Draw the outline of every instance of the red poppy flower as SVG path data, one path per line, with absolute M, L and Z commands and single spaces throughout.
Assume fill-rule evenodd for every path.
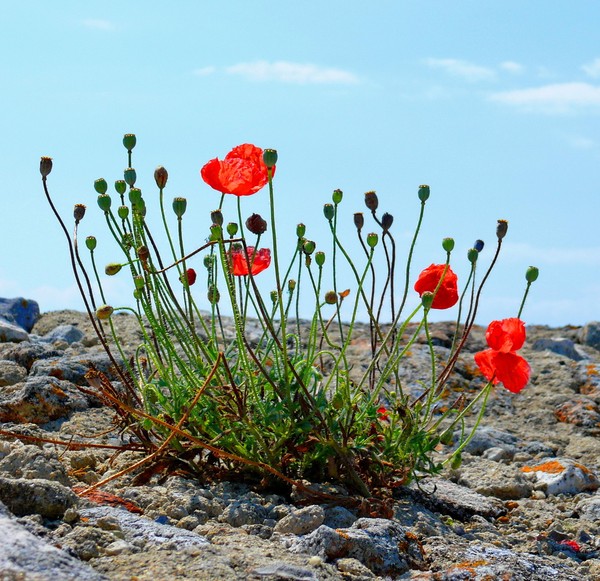
M 389 421 L 389 413 L 388 409 L 384 406 L 380 406 L 377 410 L 378 419 L 381 421 Z
M 421 296 L 426 292 L 434 292 L 443 275 L 443 280 L 435 296 L 432 304 L 432 308 L 437 309 L 446 309 L 455 305 L 458 300 L 458 290 L 457 286 L 458 278 L 448 265 L 445 275 L 444 270 L 447 266 L 443 264 L 432 264 L 422 271 L 417 280 L 414 286 L 415 291 Z
M 187 282 L 189 286 L 193 285 L 195 283 L 197 276 L 195 270 L 190 268 L 185 271 L 185 273 L 181 274 L 180 279 L 182 283 L 187 279 Z
M 530 367 L 526 360 L 515 352 L 505 352 L 492 349 L 488 349 L 477 353 L 474 356 L 475 361 L 484 376 L 495 385 L 501 382 L 507 390 L 513 393 L 518 393 L 526 386 L 529 380 L 530 372 Z
M 251 274 L 255 275 L 263 271 L 270 265 L 271 259 L 271 253 L 269 249 L 265 248 L 260 249 L 255 252 L 255 247 L 247 247 L 247 257 L 242 249 L 236 249 L 231 252 L 231 268 L 233 276 L 244 276 L 249 274 L 248 261 L 251 266 Z
M 515 351 L 521 348 L 525 342 L 526 334 L 525 325 L 523 321 L 517 318 L 508 318 L 498 321 L 492 321 L 488 327 L 486 334 L 486 339 L 489 347 L 495 350 L 505 352 Z
M 202 167 L 201 174 L 204 181 L 211 187 L 219 192 L 241 196 L 252 195 L 264 187 L 268 182 L 268 171 L 263 159 L 263 150 L 251 144 L 242 144 L 232 149 L 222 161 L 217 158 L 211 160 Z M 274 166 L 271 172 L 275 172 Z

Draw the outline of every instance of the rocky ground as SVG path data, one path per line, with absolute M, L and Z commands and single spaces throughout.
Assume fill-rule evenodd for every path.
M 490 400 L 483 424 L 467 449 L 461 467 L 402 490 L 393 504 L 393 519 L 365 509 L 362 514 L 342 506 L 306 505 L 293 496 L 255 491 L 242 483 L 203 484 L 177 474 L 135 486 L 130 475 L 114 479 L 91 496 L 82 496 L 82 489 L 141 459 L 135 451 L 118 454 L 93 444 L 121 445 L 123 440 L 112 424 L 112 413 L 80 390 L 90 363 L 102 370 L 110 366 L 83 313 L 64 311 L 43 314 L 32 327 L 23 321 L 0 321 L 0 440 L 0 579 L 29 580 L 64 579 L 160 580 L 179 579 L 216 580 L 275 580 L 462 579 L 559 580 L 600 579 L 600 409 L 600 323 L 556 329 L 538 326 L 528 327 L 528 341 L 522 352 L 532 366 L 531 384 L 516 396 L 499 387 Z M 453 392 L 473 390 L 481 380 L 473 375 L 472 352 L 485 348 L 484 329 L 476 329 L 459 364 Z M 427 358 L 422 344 L 414 346 L 404 380 L 416 380 Z M 138 334 L 130 316 L 116 316 L 119 333 L 128 344 L 135 344 Z M 441 323 L 434 326 L 437 348 L 443 356 L 452 326 Z M 358 335 L 353 357 L 364 360 L 366 335 Z M 75 447 L 55 444 L 57 440 L 84 443 Z

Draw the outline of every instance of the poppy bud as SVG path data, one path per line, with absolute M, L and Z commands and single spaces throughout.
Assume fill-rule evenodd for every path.
M 98 194 L 102 194 L 106 193 L 107 189 L 107 181 L 102 178 L 95 180 L 94 185 L 95 190 Z
M 73 211 L 74 218 L 77 223 L 83 219 L 85 214 L 86 208 L 86 206 L 82 204 L 75 204 L 74 209 L 74 213 Z
M 43 178 L 45 178 L 51 173 L 52 169 L 52 158 L 43 156 L 45 157 L 41 157 L 40 164 L 40 172 Z
M 210 285 L 207 292 L 207 297 L 210 304 L 216 304 L 219 302 L 220 298 L 220 294 L 216 286 L 214 285 Z
M 278 294 L 276 290 L 272 290 L 270 293 L 270 297 L 273 305 L 276 305 L 278 301 Z
M 117 263 L 109 263 L 105 268 L 105 274 L 109 276 L 111 276 L 115 275 L 121 270 L 122 266 L 121 264 Z
M 500 240 L 504 238 L 507 232 L 508 228 L 508 222 L 505 220 L 498 220 L 497 229 L 496 228 L 496 233 L 498 240 Z
M 527 269 L 526 274 L 526 281 L 529 283 L 536 281 L 539 275 L 539 270 L 536 266 L 531 266 Z
M 461 466 L 462 462 L 462 455 L 460 454 L 456 454 L 452 459 L 450 464 L 452 469 L 456 470 Z
M 124 179 L 127 184 L 131 187 L 133 187 L 135 183 L 137 178 L 135 169 L 133 168 L 126 168 L 124 171 Z
M 430 194 L 430 187 L 427 185 L 420 185 L 419 188 L 418 192 L 418 196 L 421 202 L 424 202 L 429 198 Z
M 222 227 L 218 224 L 212 224 L 210 228 L 210 240 L 213 241 L 217 241 L 221 239 L 222 237 Z
M 267 229 L 267 223 L 258 213 L 253 213 L 246 221 L 246 226 L 250 232 L 256 235 L 260 235 L 264 233 Z
M 208 269 L 208 270 L 212 269 L 215 259 L 214 255 L 209 254 L 205 256 L 203 260 L 204 267 Z
M 370 191 L 365 193 L 365 204 L 368 209 L 374 214 L 378 207 L 378 198 L 375 191 Z
M 92 251 L 96 248 L 97 242 L 97 241 L 96 237 L 92 236 L 88 236 L 85 241 L 86 247 L 91 251 Z
M 444 250 L 448 253 L 452 252 L 454 248 L 455 244 L 455 242 L 453 238 L 444 238 L 442 242 L 442 246 Z
M 134 283 L 136 289 L 142 289 L 145 285 L 145 280 L 143 275 L 137 275 L 133 277 Z
M 434 293 L 429 291 L 425 291 L 421 296 L 421 301 L 423 306 L 425 310 L 430 310 L 433 303 L 434 297 Z
M 123 144 L 129 153 L 130 152 L 132 151 L 136 144 L 136 138 L 135 134 L 125 134 L 123 138 Z
M 473 264 L 476 262 L 479 254 L 477 250 L 474 248 L 472 248 L 468 250 L 467 255 L 468 260 Z
M 140 202 L 142 198 L 142 193 L 140 189 L 138 188 L 132 188 L 129 192 L 128 196 L 131 203 L 135 204 Z
M 211 220 L 214 225 L 222 226 L 223 224 L 223 216 L 221 210 L 215 210 L 210 213 Z
M 302 223 L 300 223 L 299 225 L 298 223 L 296 230 L 296 234 L 298 238 L 302 238 L 304 235 L 306 230 L 306 226 Z
M 291 293 L 295 290 L 296 286 L 296 280 L 292 279 L 291 278 L 288 282 L 288 291 Z
M 128 218 L 129 212 L 129 207 L 124 205 L 118 207 L 117 213 L 120 219 L 124 220 Z
M 154 174 L 154 178 L 158 188 L 162 190 L 166 185 L 168 178 L 168 173 L 166 169 L 162 166 L 158 166 L 155 170 Z
M 238 230 L 238 224 L 233 222 L 231 222 L 227 224 L 226 230 L 230 237 L 234 237 L 237 234 Z
M 98 205 L 103 212 L 108 213 L 110 209 L 111 205 L 111 199 L 109 195 L 107 194 L 100 194 L 97 199 L 97 201 Z
M 440 442 L 444 445 L 449 445 L 453 443 L 454 436 L 453 435 L 453 431 L 450 429 L 443 432 L 440 437 Z
M 106 320 L 110 318 L 114 310 L 111 306 L 107 305 L 103 305 L 99 307 L 98 307 L 96 311 L 96 315 L 98 319 L 102 320 Z
M 477 252 L 481 252 L 483 250 L 484 246 L 484 241 L 479 239 L 477 240 L 476 240 L 473 247 Z
M 336 205 L 340 203 L 341 203 L 343 197 L 343 193 L 341 189 L 336 189 L 335 191 L 334 189 L 332 196 L 332 200 Z
M 116 180 L 114 186 L 118 194 L 123 195 L 124 195 L 127 185 L 125 181 L 123 180 Z
M 273 168 L 276 164 L 278 159 L 278 155 L 276 149 L 265 149 L 263 152 L 263 160 L 267 168 Z
M 310 255 L 315 251 L 316 246 L 315 242 L 310 240 L 306 240 L 303 245 L 303 250 L 305 254 Z
M 184 285 L 187 280 L 187 286 L 191 286 L 195 283 L 197 276 L 195 270 L 191 268 L 190 268 L 180 275 L 180 280 Z
M 394 217 L 389 213 L 385 212 L 382 216 L 381 221 L 382 228 L 384 232 L 387 232 L 392 225 Z
M 364 218 L 363 213 L 359 212 L 355 213 L 354 214 L 354 224 L 358 232 L 360 233 L 364 225 Z
M 328 304 L 333 305 L 337 304 L 337 296 L 335 292 L 336 291 L 328 291 L 325 295 L 325 302 Z
M 141 300 L 143 297 L 143 290 L 141 289 L 136 288 L 133 292 L 133 295 L 136 300 Z
M 315 261 L 319 267 L 322 267 L 325 261 L 325 253 L 322 251 L 317 251 L 315 255 Z
M 181 218 L 184 214 L 186 210 L 187 206 L 187 202 L 186 198 L 181 197 L 177 197 L 173 199 L 172 207 L 175 214 L 177 218 Z
M 378 243 L 378 235 L 375 233 L 369 233 L 366 240 L 369 247 L 373 249 Z
M 140 261 L 145 262 L 149 259 L 149 254 L 150 256 L 149 249 L 145 246 L 143 245 L 137 248 L 137 255 Z
M 328 221 L 332 221 L 335 211 L 334 213 L 334 208 L 332 204 L 325 204 L 323 208 L 323 211 L 324 215 Z

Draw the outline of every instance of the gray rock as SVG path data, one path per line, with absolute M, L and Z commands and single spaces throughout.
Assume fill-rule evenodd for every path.
M 37 302 L 20 297 L 11 299 L 5 298 L 0 298 L 0 317 L 19 326 L 28 333 L 30 333 L 34 325 L 40 316 L 39 306 Z
M 43 336 L 43 341 L 54 342 L 65 342 L 69 344 L 81 341 L 85 334 L 76 325 L 60 325 Z
M 239 527 L 244 525 L 261 524 L 268 516 L 268 512 L 264 507 L 256 503 L 242 500 L 233 502 L 226 507 L 223 512 L 218 518 L 219 522 L 225 522 L 235 527 Z
M 473 455 L 481 455 L 487 450 L 491 448 L 500 448 L 513 455 L 514 455 L 519 439 L 514 435 L 502 430 L 488 426 L 483 426 L 478 429 L 473 437 L 465 447 L 463 451 Z M 461 431 L 457 431 L 453 436 L 457 441 Z
M 270 579 L 297 581 L 318 581 L 318 578 L 313 570 L 283 563 L 276 563 L 254 569 L 253 573 L 260 577 L 267 577 Z
M 284 534 L 304 535 L 313 531 L 323 523 L 325 519 L 325 512 L 322 506 L 318 505 L 312 505 L 296 510 L 285 516 L 275 525 L 274 532 Z
M 57 482 L 42 479 L 6 478 L 0 476 L 0 499 L 12 513 L 18 516 L 37 514 L 47 518 L 60 518 L 68 508 L 74 507 L 78 500 L 77 496 L 68 488 Z
M 59 460 L 55 449 L 47 449 L 32 445 L 14 444 L 9 454 L 3 457 L 0 461 L 0 473 L 8 474 L 14 478 L 37 479 L 42 479 L 54 481 L 69 487 L 70 483 L 64 466 Z
M 593 321 L 595 322 L 590 322 L 583 326 L 579 334 L 579 339 L 583 344 L 594 348 L 600 350 L 600 321 Z
M 7 360 L 0 360 L 0 387 L 13 385 L 25 380 L 27 376 L 27 371 L 24 367 L 13 361 Z
M 323 523 L 331 528 L 348 528 L 357 521 L 357 516 L 343 506 L 333 506 L 325 509 L 325 519 Z
M 4 319 L 0 318 L 0 342 L 10 342 L 17 343 L 29 340 L 29 334 L 17 325 Z
M 522 468 L 523 472 L 534 474 L 536 480 L 540 487 L 547 495 L 568 494 L 577 494 L 587 491 L 596 491 L 600 486 L 600 482 L 595 474 L 585 466 L 568 458 L 551 458 L 541 462 L 532 466 L 526 466 Z
M 534 351 L 549 351 L 568 358 L 575 361 L 579 361 L 587 357 L 585 353 L 580 352 L 578 348 L 572 340 L 563 338 L 540 338 L 535 341 L 532 347 Z

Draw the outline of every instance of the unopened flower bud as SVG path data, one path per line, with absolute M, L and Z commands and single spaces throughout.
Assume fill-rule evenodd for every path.
M 305 235 L 306 227 L 303 223 L 299 223 L 297 226 L 296 230 L 296 234 L 298 238 L 302 238 Z
M 375 191 L 370 191 L 365 193 L 365 197 L 364 198 L 366 207 L 374 214 L 378 207 L 378 198 Z
M 539 275 L 539 270 L 536 266 L 531 266 L 527 269 L 526 274 L 526 281 L 529 283 L 536 281 Z
M 136 172 L 134 168 L 126 168 L 124 171 L 124 181 L 131 187 L 133 187 L 136 181 L 137 177 Z
M 117 213 L 120 219 L 124 220 L 128 218 L 129 212 L 129 207 L 124 205 L 118 207 Z
M 44 156 L 45 157 L 41 157 L 40 164 L 40 172 L 43 178 L 45 178 L 51 173 L 52 169 L 52 158 Z
M 315 260 L 316 264 L 320 267 L 322 267 L 325 261 L 325 254 L 323 251 L 319 251 L 315 253 Z
M 211 212 L 210 215 L 212 223 L 216 225 L 221 226 L 223 225 L 223 216 L 221 210 L 218 210 L 218 209 Z
M 508 222 L 505 220 L 500 219 L 502 220 L 498 220 L 497 229 L 496 228 L 496 233 L 498 240 L 500 240 L 504 238 L 507 232 L 508 228 Z
M 85 214 L 86 208 L 86 206 L 82 204 L 75 204 L 73 213 L 75 221 L 77 223 L 83 219 Z
M 332 198 L 333 203 L 337 205 L 337 204 L 341 203 L 341 202 L 343 198 L 343 194 L 342 190 L 338 189 L 337 189 L 333 191 Z
M 454 439 L 453 431 L 450 429 L 448 429 L 441 434 L 440 438 L 440 442 L 444 445 L 449 445 L 453 443 Z
M 452 252 L 453 248 L 454 250 L 455 243 L 454 239 L 449 237 L 443 239 L 442 244 L 443 249 L 448 253 Z
M 162 166 L 158 166 L 155 170 L 154 174 L 154 178 L 158 188 L 162 190 L 166 186 L 168 178 L 168 173 L 166 169 Z
M 378 233 L 369 233 L 366 238 L 367 244 L 372 249 L 376 247 L 378 243 L 379 238 L 377 234 Z
M 434 293 L 429 291 L 425 291 L 421 296 L 421 301 L 423 306 L 425 310 L 429 310 L 431 308 L 434 298 Z
M 213 266 L 215 261 L 215 256 L 211 254 L 208 254 L 204 256 L 203 263 L 204 267 L 208 269 L 208 270 L 212 269 Z
M 238 224 L 234 222 L 229 222 L 226 227 L 227 232 L 230 237 L 234 237 L 237 234 L 238 230 Z
M 145 262 L 148 260 L 150 255 L 149 250 L 147 246 L 141 245 L 143 246 L 138 247 L 136 252 L 138 257 L 140 261 Z
M 145 285 L 145 280 L 143 275 L 137 275 L 133 277 L 134 283 L 136 289 L 143 289 Z
M 91 251 L 95 250 L 95 249 L 97 245 L 97 240 L 95 236 L 88 236 L 85 241 L 86 247 Z
M 220 298 L 220 293 L 218 289 L 215 285 L 210 285 L 207 292 L 207 297 L 210 304 L 216 304 L 219 302 Z
M 323 213 L 327 220 L 331 222 L 333 218 L 335 213 L 334 208 L 332 204 L 325 204 L 323 208 Z
M 456 470 L 461 466 L 462 462 L 462 455 L 459 453 L 454 456 L 451 461 L 450 465 L 453 470 Z
M 426 202 L 430 195 L 430 187 L 427 185 L 420 185 L 418 191 L 418 196 L 421 202 Z
M 474 264 L 477 260 L 479 255 L 479 252 L 474 248 L 472 248 L 467 251 L 467 257 L 470 263 Z
M 337 294 L 333 291 L 329 290 L 325 295 L 325 302 L 330 305 L 334 305 L 337 304 Z
M 111 197 L 107 194 L 100 194 L 97 199 L 97 201 L 98 205 L 103 212 L 108 213 L 110 209 L 111 205 Z
M 124 195 L 125 191 L 126 191 L 127 185 L 125 181 L 123 180 L 116 180 L 114 185 L 115 189 L 119 195 Z
M 107 183 L 105 179 L 101 178 L 96 180 L 95 179 L 94 186 L 95 189 L 98 194 L 105 194 L 107 191 Z
M 275 167 L 278 159 L 278 155 L 276 149 L 265 149 L 263 152 L 263 160 L 267 168 L 271 168 Z
M 186 198 L 181 197 L 177 197 L 173 199 L 172 206 L 174 212 L 177 218 L 182 218 L 186 211 L 187 207 L 187 202 Z
M 355 213 L 354 214 L 354 224 L 358 232 L 360 233 L 364 225 L 364 218 L 363 213 L 359 212 Z
M 190 268 L 180 275 L 180 280 L 184 285 L 187 281 L 187 286 L 192 286 L 196 281 L 197 276 L 195 270 L 191 268 Z
M 276 305 L 278 301 L 278 294 L 276 290 L 272 290 L 270 293 L 270 297 L 273 305 Z
M 136 138 L 135 134 L 125 134 L 123 138 L 123 144 L 126 149 L 130 153 L 135 146 L 137 141 Z
M 133 204 L 139 203 L 142 199 L 142 193 L 140 189 L 138 188 L 131 188 L 128 195 L 130 202 Z
M 260 235 L 264 233 L 267 229 L 267 223 L 258 213 L 253 213 L 246 221 L 246 226 L 250 232 L 256 235 Z
M 222 237 L 222 229 L 221 225 L 213 223 L 210 228 L 210 240 L 213 241 L 217 241 L 221 239 Z
M 112 307 L 108 305 L 103 305 L 99 307 L 98 307 L 96 311 L 96 317 L 101 320 L 105 320 L 109 319 L 114 311 L 113 307 Z
M 296 280 L 292 279 L 291 278 L 288 282 L 288 290 L 291 294 L 295 289 L 297 284 Z
M 381 222 L 382 228 L 384 232 L 388 231 L 392 225 L 394 219 L 392 214 L 386 212 L 382 215 Z
M 136 300 L 141 300 L 143 297 L 143 289 L 139 289 L 137 288 L 133 290 L 133 295 Z
M 110 263 L 106 265 L 105 270 L 105 274 L 109 276 L 111 276 L 115 275 L 122 269 L 122 265 L 118 263 Z
M 484 246 L 484 241 L 479 239 L 477 240 L 476 240 L 473 247 L 477 252 L 481 252 L 483 250 Z
M 306 255 L 311 255 L 314 251 L 316 247 L 316 246 L 315 242 L 310 240 L 306 240 L 303 245 L 303 250 Z

